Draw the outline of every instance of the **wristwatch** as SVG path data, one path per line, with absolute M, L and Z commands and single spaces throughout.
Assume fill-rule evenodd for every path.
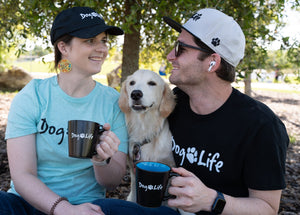
M 106 159 L 108 160 L 99 161 L 92 159 L 90 159 L 93 164 L 97 166 L 105 166 L 109 164 L 110 160 L 110 158 Z
M 221 192 L 217 191 L 217 196 L 212 206 L 211 211 L 213 214 L 217 215 L 222 213 L 226 203 L 226 201 L 223 194 Z

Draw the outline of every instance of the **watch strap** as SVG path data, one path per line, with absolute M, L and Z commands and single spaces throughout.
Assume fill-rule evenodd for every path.
M 94 159 L 91 159 L 91 162 L 96 166 L 107 166 L 105 165 L 109 164 L 110 160 L 110 158 L 106 159 L 108 160 L 98 161 Z
M 211 212 L 213 213 L 211 214 L 217 215 L 222 213 L 226 203 L 226 201 L 224 197 L 223 193 L 222 193 L 218 191 L 215 192 L 217 192 L 217 196 L 212 206 Z

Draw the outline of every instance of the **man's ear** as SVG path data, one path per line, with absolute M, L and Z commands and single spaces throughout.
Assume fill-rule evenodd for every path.
M 215 61 L 211 61 L 209 66 L 208 71 L 210 72 L 213 67 L 215 66 L 216 62 Z
M 215 72 L 219 67 L 221 63 L 221 58 L 219 54 L 215 53 L 214 53 L 209 57 L 210 59 L 208 67 L 208 72 Z

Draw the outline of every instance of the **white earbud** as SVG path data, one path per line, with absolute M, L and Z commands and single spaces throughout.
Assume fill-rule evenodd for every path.
M 208 71 L 211 71 L 212 67 L 215 66 L 216 62 L 215 61 L 211 61 L 209 66 Z

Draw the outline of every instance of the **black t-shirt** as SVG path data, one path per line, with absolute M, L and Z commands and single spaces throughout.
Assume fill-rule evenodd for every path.
M 285 183 L 284 179 L 286 152 L 289 141 L 285 126 L 280 120 L 267 106 L 260 102 L 255 100 L 233 88 L 233 92 L 228 99 L 219 109 L 212 113 L 207 115 L 198 115 L 191 110 L 189 103 L 189 97 L 182 91 L 178 88 L 173 89 L 177 97 L 177 104 L 175 109 L 168 119 L 173 137 L 172 149 L 177 167 L 181 166 L 195 174 L 207 186 L 214 189 L 235 197 L 248 197 L 248 188 L 260 190 L 276 190 L 285 188 Z

